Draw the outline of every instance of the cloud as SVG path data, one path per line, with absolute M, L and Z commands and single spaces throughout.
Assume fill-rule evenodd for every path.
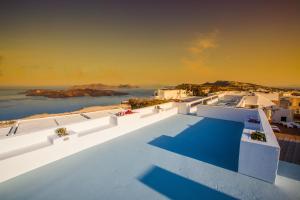
M 187 52 L 186 56 L 183 57 L 181 61 L 184 67 L 189 70 L 199 71 L 204 72 L 208 72 L 209 70 L 206 65 L 206 61 L 208 57 L 207 52 L 218 47 L 217 38 L 219 34 L 219 30 L 214 30 L 213 32 L 206 34 L 201 34 L 189 44 L 189 47 L 187 48 Z
M 0 77 L 3 76 L 3 70 L 2 66 L 3 56 L 0 56 Z
M 199 36 L 192 44 L 191 47 L 190 47 L 186 50 L 189 50 L 187 51 L 193 54 L 202 54 L 205 50 L 212 49 L 217 47 L 217 40 L 216 42 L 218 31 L 215 31 L 211 33 L 203 36 L 204 35 Z

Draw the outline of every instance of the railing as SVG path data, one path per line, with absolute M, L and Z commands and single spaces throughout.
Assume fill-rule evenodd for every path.
M 206 105 L 207 102 L 215 99 L 219 98 L 219 93 L 218 95 L 208 96 L 210 97 L 205 97 L 201 99 L 196 100 L 188 103 L 186 104 L 189 105 L 191 107 L 198 106 L 196 105 L 202 104 Z

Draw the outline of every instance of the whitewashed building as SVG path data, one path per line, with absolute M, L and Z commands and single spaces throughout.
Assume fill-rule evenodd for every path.
M 182 99 L 187 97 L 188 95 L 187 91 L 186 90 L 178 89 L 158 89 L 155 93 L 155 98 L 160 99 Z

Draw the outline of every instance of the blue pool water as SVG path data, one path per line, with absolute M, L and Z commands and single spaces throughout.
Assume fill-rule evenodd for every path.
M 154 89 L 125 89 L 119 90 L 129 93 L 129 95 L 121 96 L 95 97 L 85 97 L 63 98 L 58 98 L 56 99 L 44 97 L 30 97 L 20 93 L 30 88 L 0 88 L 0 120 L 4 120 L 17 119 L 36 114 L 47 113 L 56 113 L 67 112 L 76 110 L 80 109 L 84 107 L 93 106 L 103 106 L 107 105 L 118 104 L 122 101 L 134 97 L 150 97 L 154 94 Z M 61 88 L 50 88 L 53 89 L 63 89 Z
M 162 135 L 149 142 L 151 145 L 182 155 L 216 165 L 230 170 L 237 171 L 238 169 L 239 145 L 240 140 L 243 127 L 242 123 L 229 122 L 224 120 L 219 120 L 208 118 L 203 118 L 200 122 L 193 124 L 189 124 L 188 128 L 179 133 L 174 137 L 166 135 Z
M 237 173 L 236 169 L 238 157 L 239 139 L 241 135 L 242 124 L 234 122 L 204 118 L 188 115 L 177 115 L 135 131 L 123 136 L 47 165 L 0 184 L 0 200 L 38 200 L 83 199 L 87 200 L 94 199 L 299 199 L 300 195 L 299 191 L 300 185 L 299 179 L 294 179 L 295 175 L 285 176 L 291 169 L 281 162 L 280 167 L 286 170 L 279 169 L 279 174 L 275 185 Z M 297 172 L 300 168 L 296 166 L 293 171 Z

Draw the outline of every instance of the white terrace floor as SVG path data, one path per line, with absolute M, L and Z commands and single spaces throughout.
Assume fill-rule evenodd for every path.
M 84 151 L 35 170 L 0 184 L 0 200 L 10 199 L 31 200 L 41 199 L 46 200 L 73 199 L 162 199 L 267 199 L 300 199 L 300 166 L 280 162 L 276 184 L 272 184 L 237 173 L 237 165 L 239 141 L 242 127 L 241 123 L 199 117 L 188 115 L 177 115 L 172 117 Z

